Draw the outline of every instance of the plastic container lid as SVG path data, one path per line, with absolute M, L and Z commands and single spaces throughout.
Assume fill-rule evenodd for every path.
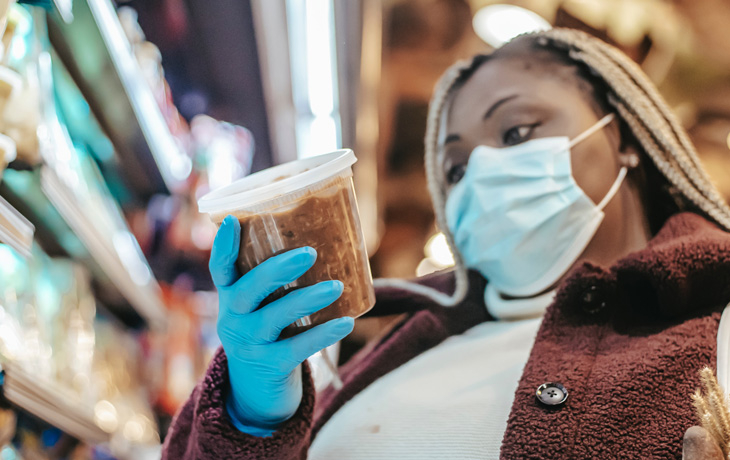
M 199 199 L 198 204 L 199 211 L 211 214 L 234 210 L 244 207 L 256 205 L 289 193 L 304 189 L 317 183 L 335 176 L 352 166 L 357 160 L 352 150 L 348 149 L 342 149 L 330 153 L 282 164 L 250 175 L 211 192 Z

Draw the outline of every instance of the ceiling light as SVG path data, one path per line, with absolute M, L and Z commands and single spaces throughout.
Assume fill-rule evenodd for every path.
M 514 5 L 497 4 L 487 6 L 478 10 L 473 19 L 473 27 L 478 36 L 492 47 L 497 48 L 517 36 L 526 33 L 551 29 L 550 23 L 534 12 Z
M 453 266 L 455 262 L 453 255 L 450 249 L 446 238 L 443 233 L 438 233 L 429 239 L 425 247 L 425 256 L 438 267 L 443 268 Z

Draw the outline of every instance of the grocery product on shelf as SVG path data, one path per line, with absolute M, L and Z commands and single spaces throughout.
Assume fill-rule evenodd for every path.
M 16 144 L 14 140 L 8 136 L 0 134 L 0 176 L 9 163 L 15 160 L 17 156 Z
M 0 196 L 0 243 L 9 244 L 15 251 L 24 256 L 29 256 L 33 241 L 34 233 L 34 227 L 26 218 Z
M 203 371 L 198 361 L 196 317 L 198 298 L 186 288 L 181 286 L 163 286 L 163 297 L 169 313 L 170 327 L 162 339 L 165 352 L 162 374 L 162 386 L 159 396 L 158 403 L 162 409 L 173 414 L 181 404 L 186 400 Z
M 15 435 L 16 430 L 17 418 L 15 412 L 9 409 L 0 409 L 0 449 L 10 443 Z
M 0 293 L 3 299 L 0 308 L 0 362 L 5 372 L 4 394 L 6 398 L 38 417 L 51 423 L 75 436 L 92 443 L 111 441 L 119 452 L 128 449 L 128 444 L 157 444 L 159 440 L 148 393 L 142 385 L 139 345 L 134 337 L 109 321 L 96 315 L 96 304 L 89 285 L 89 277 L 81 266 L 68 259 L 51 259 L 35 246 L 32 259 L 24 259 L 7 246 L 0 244 Z
M 4 113 L 8 103 L 20 89 L 23 83 L 21 75 L 19 73 L 5 65 L 0 65 L 0 113 Z
M 18 62 L 25 66 L 18 70 L 37 77 L 42 96 L 40 125 L 34 131 L 43 165 L 32 170 L 14 171 L 4 181 L 9 201 L 23 211 L 42 230 L 39 234 L 43 244 L 61 248 L 66 255 L 89 261 L 91 272 L 99 288 L 97 292 L 114 311 L 126 316 L 128 322 L 145 321 L 156 326 L 164 325 L 164 313 L 155 280 L 138 245 L 129 231 L 121 210 L 111 193 L 95 159 L 89 150 L 107 142 L 95 142 L 103 136 L 98 130 L 79 139 L 79 131 L 70 130 L 65 117 L 74 112 L 69 108 L 78 105 L 67 93 L 72 86 L 55 77 L 64 74 L 59 70 L 54 73 L 54 67 L 62 66 L 49 48 L 48 39 L 44 35 L 45 14 L 35 9 L 29 16 L 32 23 L 27 34 L 28 52 Z M 69 95 L 79 98 L 80 92 Z M 0 119 L 0 132 L 4 128 Z
M 141 200 L 147 200 L 156 193 L 167 193 L 183 184 L 190 174 L 192 163 L 185 146 L 173 134 L 152 90 L 148 85 L 137 61 L 132 46 L 126 37 L 111 0 L 82 0 L 74 3 L 72 25 L 53 20 L 50 30 L 51 42 L 81 90 L 94 113 L 123 160 L 119 168 L 134 197 Z
M 0 327 L 4 332 L 0 341 L 0 360 L 4 373 L 4 397 L 36 416 L 57 424 L 83 439 L 99 441 L 104 439 L 104 433 L 93 424 L 90 414 L 94 394 L 90 380 L 94 341 L 92 326 L 96 309 L 94 299 L 88 297 L 89 286 L 81 268 L 69 261 L 51 259 L 37 246 L 33 246 L 32 257 L 24 258 L 7 245 L 0 245 Z
M 7 57 L 9 54 L 10 46 L 17 24 L 14 20 L 8 20 L 8 15 L 12 13 L 15 2 L 4 1 L 2 5 L 6 8 L 2 14 L 5 22 L 4 25 L 5 26 L 2 35 L 2 48 L 4 52 L 3 55 L 3 61 L 7 63 Z
M 206 190 L 213 190 L 226 185 L 247 175 L 251 172 L 251 168 L 254 151 L 254 140 L 250 131 L 243 127 L 220 121 L 206 115 L 197 115 L 191 122 L 192 145 L 194 150 L 196 161 L 196 168 L 204 174 Z
M 141 354 L 140 345 L 136 339 L 111 322 L 98 319 L 95 324 L 96 347 L 94 359 L 92 380 L 97 385 L 98 399 L 94 407 L 95 417 L 106 431 L 116 433 L 112 441 L 125 446 L 132 443 L 147 444 L 160 443 L 154 416 L 150 407 L 150 397 L 148 389 L 141 383 L 147 381 L 143 376 L 144 369 L 140 361 Z
M 0 328 L 3 332 L 0 336 L 0 356 L 7 360 L 19 363 L 31 362 L 40 348 L 36 339 L 31 346 L 26 346 L 26 336 L 32 339 L 39 336 L 34 324 L 27 328 L 28 323 L 32 323 L 35 316 L 34 311 L 26 312 L 28 310 L 34 310 L 33 287 L 31 280 L 32 265 L 24 260 L 17 252 L 7 245 L 0 244 L 0 319 Z
M 202 373 L 218 344 L 215 332 L 216 296 L 199 290 L 174 263 L 171 277 L 161 288 L 125 218 L 144 211 L 151 197 L 174 204 L 166 230 L 167 248 L 207 274 L 205 261 L 216 227 L 197 211 L 196 200 L 202 193 L 249 175 L 255 146 L 249 130 L 199 114 L 189 125 L 175 107 L 157 47 L 146 40 L 131 9 L 120 9 L 118 23 L 110 0 L 74 0 L 72 25 L 38 7 L 8 3 L 7 16 L 0 1 L 0 323 L 0 385 L 17 423 L 0 410 L 0 459 L 9 451 L 17 458 L 140 458 L 141 449 L 160 445 L 158 422 L 176 411 Z
M 180 114 L 173 102 L 169 85 L 165 79 L 162 64 L 162 58 L 159 48 L 154 44 L 146 40 L 144 33 L 138 23 L 136 11 L 129 7 L 121 7 L 117 12 L 119 20 L 126 37 L 129 41 L 140 70 L 156 101 L 162 113 L 168 128 L 183 153 L 190 154 L 189 136 L 190 130 L 186 121 Z
M 8 26 L 2 38 L 5 49 L 0 66 L 0 131 L 13 140 L 16 145 L 17 157 L 26 163 L 31 165 L 40 163 L 39 141 L 37 132 L 41 122 L 42 103 L 40 82 L 38 76 L 38 55 L 40 51 L 37 37 L 38 29 L 34 27 L 32 17 L 26 8 L 14 4 L 8 11 Z
M 22 458 L 103 458 L 137 458 L 140 446 L 159 446 L 160 439 L 151 402 L 155 388 L 148 386 L 142 361 L 144 332 L 129 329 L 115 317 L 121 308 L 134 308 L 150 328 L 162 328 L 166 319 L 156 281 L 100 169 L 104 156 L 116 159 L 115 149 L 47 40 L 46 13 L 40 8 L 10 5 L 6 27 L 1 27 L 0 82 L 0 191 L 0 319 L 0 384 L 4 401 L 11 403 L 11 411 L 0 410 L 0 458 Z M 16 414 L 24 421 L 14 437 Z M 0 0 L 0 22 L 5 4 Z M 82 442 L 76 449 L 74 438 Z M 11 437 L 15 446 L 7 445 Z

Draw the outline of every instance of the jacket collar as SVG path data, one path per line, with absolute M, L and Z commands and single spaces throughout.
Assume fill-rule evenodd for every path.
M 726 305 L 730 299 L 730 234 L 700 215 L 686 212 L 672 216 L 642 250 L 630 254 L 610 267 L 602 267 L 590 262 L 585 262 L 574 269 L 558 290 L 555 303 L 576 306 L 583 317 L 587 306 L 598 308 L 602 302 L 615 303 L 632 314 L 654 318 L 658 317 L 673 318 L 703 309 Z M 470 290 L 467 298 L 457 308 L 445 309 L 424 298 L 399 289 L 379 289 L 377 305 L 367 316 L 376 316 L 419 311 L 423 309 L 442 310 L 449 316 L 476 318 L 476 322 L 489 319 L 483 301 L 485 281 L 477 272 L 469 271 Z M 454 284 L 453 272 L 440 272 L 417 280 L 421 283 L 444 292 L 452 292 Z M 586 305 L 585 299 L 593 297 L 594 306 Z
M 604 268 L 588 262 L 576 267 L 558 292 L 558 299 L 587 297 L 592 290 L 607 292 L 607 298 L 618 302 L 622 309 L 655 317 L 673 318 L 693 312 L 726 304 L 730 301 L 730 234 L 705 218 L 694 213 L 680 213 L 671 217 L 644 249 L 630 254 L 609 268 Z

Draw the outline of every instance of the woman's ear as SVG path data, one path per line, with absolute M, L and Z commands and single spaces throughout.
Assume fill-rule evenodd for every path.
M 630 170 L 637 168 L 641 162 L 640 148 L 638 146 L 638 142 L 630 129 L 623 119 L 617 116 L 617 123 L 614 124 L 611 136 L 617 136 L 617 142 L 619 158 L 619 164 L 626 167 Z
M 638 154 L 640 150 L 638 147 L 640 144 L 627 124 L 621 117 L 617 115 L 615 124 L 613 124 L 611 134 L 616 136 L 618 150 L 620 153 L 629 152 L 634 152 Z
M 632 146 L 625 149 L 619 153 L 619 162 L 620 166 L 625 167 L 629 170 L 635 169 L 639 166 L 640 162 L 640 157 L 638 151 Z

